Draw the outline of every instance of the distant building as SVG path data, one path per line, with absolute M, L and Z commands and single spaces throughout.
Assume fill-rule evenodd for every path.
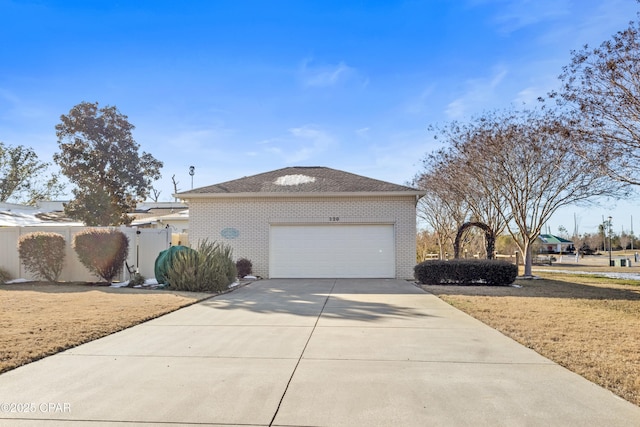
M 188 230 L 189 213 L 187 204 L 176 202 L 144 202 L 137 205 L 135 211 L 129 214 L 133 219 L 131 225 L 143 228 L 170 228 L 173 233 L 186 233 Z
M 63 210 L 63 201 L 39 201 L 36 206 L 30 206 L 10 203 L 0 202 L 0 227 L 18 227 L 48 225 L 57 226 L 55 225 L 69 226 L 82 225 L 82 223 L 73 220 L 65 216 Z
M 572 241 L 556 236 L 549 234 L 541 234 L 539 237 L 540 243 L 541 241 L 540 253 L 571 253 L 575 252 L 574 244 Z

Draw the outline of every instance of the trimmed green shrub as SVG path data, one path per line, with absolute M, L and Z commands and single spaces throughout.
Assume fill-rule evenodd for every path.
M 128 254 L 128 248 L 129 242 L 127 236 L 122 232 L 115 229 L 108 229 L 90 228 L 76 234 L 73 239 L 73 247 L 81 263 L 93 274 L 103 279 L 110 284 L 121 271 Z
M 252 262 L 249 260 L 245 258 L 241 258 L 236 261 L 236 266 L 238 277 L 240 277 L 241 278 L 252 274 Z
M 0 268 L 0 284 L 4 284 L 8 281 L 12 280 L 13 278 L 9 272 L 5 269 L 1 267 Z
M 66 243 L 64 237 L 58 233 L 40 232 L 32 232 L 21 236 L 18 241 L 18 247 L 19 257 L 26 270 L 30 272 L 35 276 L 51 282 L 56 282 L 63 269 L 65 254 L 65 247 Z
M 504 285 L 508 285 L 514 282 L 518 273 L 518 269 L 516 265 L 504 261 L 488 260 L 465 260 L 457 259 L 448 261 L 438 260 L 430 260 L 422 262 L 414 267 L 414 276 L 420 283 L 431 285 L 449 284 L 472 285 L 492 285 L 497 286 Z
M 236 266 L 232 259 L 232 251 L 230 246 L 215 242 L 210 243 L 205 240 L 201 242 L 196 250 L 176 252 L 165 276 L 170 289 L 200 292 L 204 291 L 213 292 L 220 292 L 226 290 L 235 279 L 237 274 Z

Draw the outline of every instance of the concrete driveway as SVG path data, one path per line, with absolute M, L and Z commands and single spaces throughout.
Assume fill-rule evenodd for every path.
M 640 426 L 640 408 L 568 371 L 403 280 L 361 280 L 265 280 L 0 375 L 0 426 L 102 425 L 369 426 Z

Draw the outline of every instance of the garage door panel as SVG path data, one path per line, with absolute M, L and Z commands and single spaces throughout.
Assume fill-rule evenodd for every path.
M 395 247 L 394 228 L 392 224 L 376 225 L 280 225 L 271 227 L 270 242 L 270 278 L 291 278 L 316 277 L 320 278 L 395 277 Z

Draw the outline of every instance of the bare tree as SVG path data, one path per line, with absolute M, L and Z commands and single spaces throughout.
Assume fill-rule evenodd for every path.
M 174 194 L 177 194 L 180 190 L 178 187 L 179 182 L 175 180 L 175 174 L 171 177 L 174 189 Z M 174 201 L 176 201 L 177 203 L 178 198 L 176 197 L 174 197 Z
M 628 28 L 615 34 L 611 39 L 603 42 L 599 47 L 592 49 L 585 45 L 581 50 L 573 51 L 571 63 L 563 68 L 563 72 L 560 76 L 562 87 L 559 93 L 551 93 L 574 114 L 574 131 L 581 136 L 572 140 L 577 151 L 593 161 L 595 165 L 615 179 L 640 186 L 640 94 L 640 25 L 631 21 Z
M 417 250 L 416 259 L 418 263 L 423 261 L 429 258 L 428 256 L 434 253 L 439 250 L 438 245 L 436 239 L 436 233 L 428 230 L 422 230 L 417 233 L 416 240 L 416 244 Z
M 154 189 L 156 188 L 151 187 L 150 192 L 151 190 L 151 194 L 149 195 L 150 199 L 157 203 L 159 199 L 159 197 L 162 191 L 160 190 Z
M 593 159 L 577 155 L 573 149 L 573 140 L 577 135 L 572 134 L 569 125 L 551 110 L 526 110 L 484 114 L 468 123 L 452 122 L 441 134 L 449 146 L 448 156 L 455 161 L 448 162 L 459 167 L 456 173 L 468 177 L 468 181 L 480 186 L 484 195 L 489 198 L 505 221 L 509 232 L 525 256 L 525 275 L 530 277 L 532 264 L 532 245 L 540 234 L 543 226 L 560 207 L 588 201 L 595 196 L 617 196 L 625 194 L 625 186 L 602 175 L 598 169 L 592 167 Z
M 425 171 L 421 176 L 432 176 L 437 177 L 440 186 L 446 188 L 446 192 L 441 192 L 446 198 L 456 200 L 465 205 L 467 216 L 464 222 L 480 222 L 486 225 L 491 229 L 494 236 L 500 235 L 504 230 L 508 220 L 502 214 L 506 209 L 506 201 L 495 194 L 489 195 L 485 194 L 485 188 L 477 182 L 475 177 L 464 173 L 464 165 L 461 158 L 453 155 L 451 151 L 446 149 L 441 149 L 425 157 L 423 164 Z M 471 228 L 467 233 L 465 240 L 470 242 L 470 237 L 478 231 Z M 432 128 L 432 130 L 438 130 L 441 134 L 444 130 Z M 486 254 L 489 258 L 494 254 Z
M 563 238 L 564 239 L 569 239 L 569 234 L 567 228 L 563 226 L 565 225 L 560 225 L 559 224 L 558 229 L 559 236 Z
M 621 249 L 625 250 L 631 247 L 631 235 L 626 232 L 622 229 L 620 234 L 619 234 L 618 238 L 621 248 Z
M 586 233 L 582 235 L 581 240 L 581 244 L 579 247 L 582 251 L 589 250 L 596 252 L 600 250 L 603 246 L 603 237 L 601 233 Z
M 457 198 L 455 194 L 449 191 L 447 184 L 439 177 L 433 174 L 425 173 L 414 179 L 414 185 L 427 191 L 426 195 L 419 200 L 417 209 L 418 217 L 424 221 L 435 232 L 440 254 L 440 258 L 444 259 L 446 253 L 453 253 L 453 243 L 458 229 L 465 221 L 468 215 L 468 208 L 462 199 Z

